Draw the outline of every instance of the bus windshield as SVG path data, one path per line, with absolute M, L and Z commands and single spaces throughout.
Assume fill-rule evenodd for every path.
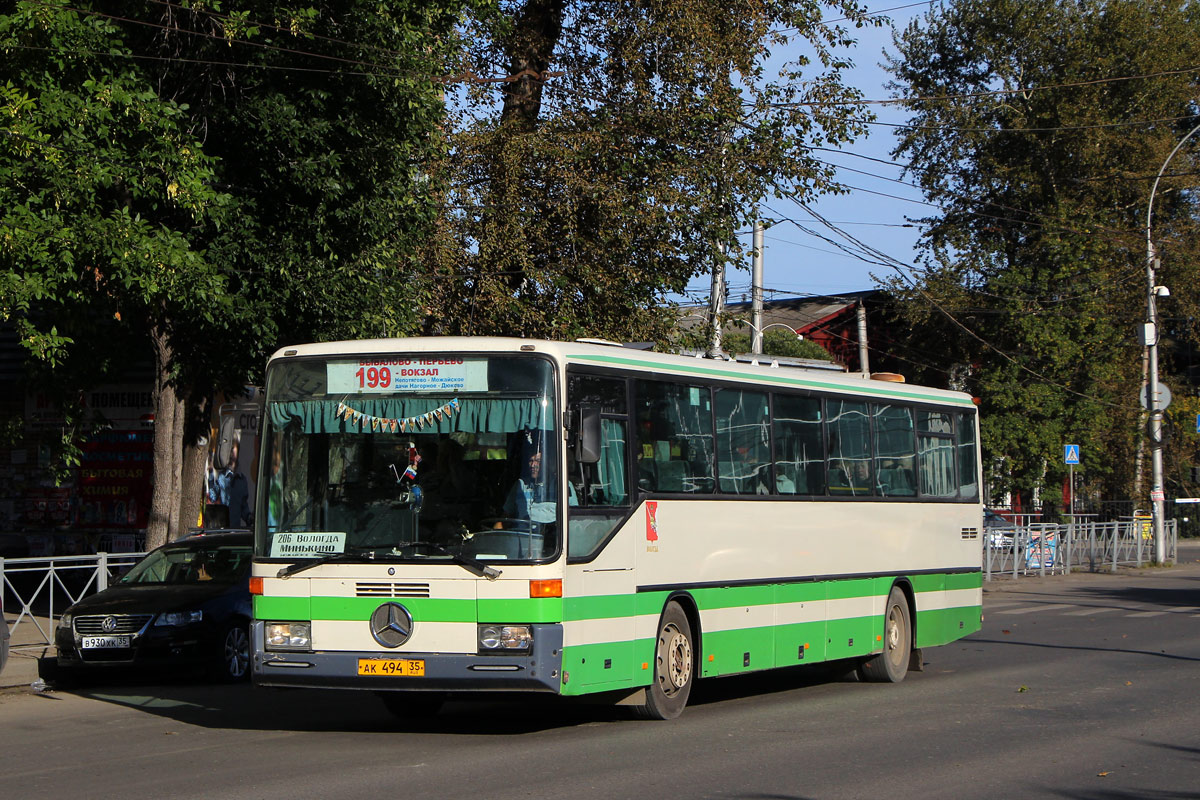
M 426 354 L 411 356 L 336 357 L 275 362 L 268 372 L 263 456 L 269 465 L 261 485 L 255 543 L 257 557 L 292 560 L 336 557 L 351 560 L 538 560 L 554 558 L 560 547 L 561 514 L 553 371 L 550 361 L 534 356 L 447 356 Z

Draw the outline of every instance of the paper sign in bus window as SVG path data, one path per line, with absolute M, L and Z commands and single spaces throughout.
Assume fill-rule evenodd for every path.
M 280 532 L 273 535 L 271 542 L 270 558 L 308 558 L 343 553 L 345 549 L 346 532 Z

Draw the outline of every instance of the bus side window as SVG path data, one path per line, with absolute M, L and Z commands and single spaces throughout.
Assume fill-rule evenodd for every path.
M 635 445 L 635 456 L 638 461 L 638 482 L 644 492 L 665 492 L 711 493 L 714 487 L 713 464 L 714 453 L 711 394 L 709 388 L 661 381 L 638 380 L 637 385 L 637 439 Z
M 831 494 L 857 496 L 871 495 L 873 491 L 870 427 L 868 404 L 831 398 L 828 402 L 829 419 L 827 424 L 829 428 L 829 489 Z
M 975 418 L 973 414 L 964 413 L 957 415 L 957 445 L 959 484 L 960 498 L 973 500 L 978 497 L 977 466 L 975 432 Z
M 816 397 L 776 394 L 773 399 L 774 455 L 777 493 L 785 495 L 821 495 L 825 494 L 824 435 L 822 423 L 822 400 Z
M 912 409 L 891 405 L 877 405 L 873 407 L 874 413 L 875 447 L 877 484 L 881 495 L 891 497 L 916 496 L 915 456 L 916 452 L 916 438 Z
M 918 411 L 918 457 L 920 481 L 920 490 L 923 495 L 948 499 L 958 496 L 952 420 L 949 412 Z
M 715 394 L 718 480 L 720 492 L 738 494 L 774 494 L 776 489 L 771 486 L 767 395 L 763 393 L 719 388 Z

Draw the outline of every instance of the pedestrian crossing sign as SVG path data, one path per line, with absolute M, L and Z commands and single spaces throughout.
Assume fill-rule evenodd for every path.
M 1064 448 L 1064 462 L 1068 465 L 1076 465 L 1080 464 L 1080 447 L 1076 444 L 1067 444 Z

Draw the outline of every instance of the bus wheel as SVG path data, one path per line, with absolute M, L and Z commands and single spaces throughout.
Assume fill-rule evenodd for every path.
M 646 701 L 644 705 L 634 707 L 637 715 L 645 719 L 668 720 L 679 716 L 686 705 L 694 680 L 694 657 L 690 625 L 686 616 L 678 604 L 670 602 L 662 615 L 656 647 L 654 680 L 646 691 Z
M 387 710 L 397 717 L 404 719 L 416 719 L 436 715 L 444 703 L 446 698 L 444 692 L 381 691 L 377 693 Z
M 860 679 L 871 682 L 884 682 L 897 683 L 903 680 L 907 673 L 910 660 L 912 643 L 912 629 L 909 608 L 904 592 L 898 587 L 893 587 L 888 597 L 884 620 L 883 651 L 863 661 L 857 671 Z

